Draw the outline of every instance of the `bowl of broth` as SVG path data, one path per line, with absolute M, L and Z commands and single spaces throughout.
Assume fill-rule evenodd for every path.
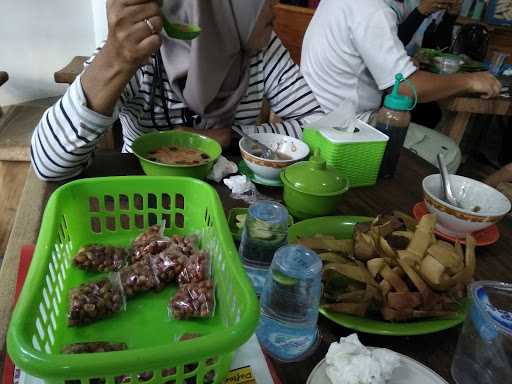
M 145 174 L 152 176 L 182 176 L 203 179 L 207 176 L 222 151 L 221 146 L 214 140 L 205 136 L 189 132 L 179 131 L 164 131 L 162 132 L 152 132 L 139 137 L 132 143 L 132 151 L 138 158 Z
M 296 138 L 284 135 L 272 133 L 254 133 L 249 136 L 277 153 L 277 159 L 269 159 L 262 157 L 258 147 L 254 147 L 251 141 L 243 137 L 239 142 L 239 146 L 242 158 L 250 169 L 261 179 L 273 181 L 279 179 L 281 171 L 292 164 L 304 159 L 309 155 L 309 148 L 307 144 Z

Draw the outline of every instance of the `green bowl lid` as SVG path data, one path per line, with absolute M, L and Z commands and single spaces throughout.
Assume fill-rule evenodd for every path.
M 318 147 L 309 161 L 304 161 L 296 163 L 286 168 L 281 174 L 281 178 L 284 184 L 300 192 L 318 196 L 328 196 L 337 195 L 346 192 L 349 187 L 349 182 L 347 178 L 342 175 L 340 171 L 333 167 L 327 165 L 325 160 L 321 157 Z

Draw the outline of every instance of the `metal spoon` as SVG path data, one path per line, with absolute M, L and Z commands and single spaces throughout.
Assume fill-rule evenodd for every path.
M 438 153 L 437 157 L 438 165 L 440 171 L 442 182 L 444 194 L 445 195 L 444 200 L 450 204 L 458 208 L 463 208 L 458 202 L 454 196 L 452 191 L 449 174 L 442 154 Z
M 233 127 L 233 130 L 241 136 L 245 138 L 250 141 L 252 145 L 257 147 L 261 151 L 261 155 L 259 157 L 266 159 L 273 160 L 280 159 L 279 155 L 274 151 L 265 145 L 256 140 L 250 136 L 246 134 L 240 129 L 237 127 Z

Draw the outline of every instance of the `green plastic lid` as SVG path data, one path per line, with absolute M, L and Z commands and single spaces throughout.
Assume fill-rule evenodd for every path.
M 296 163 L 286 168 L 281 174 L 281 178 L 285 184 L 298 191 L 317 196 L 328 196 L 340 194 L 346 192 L 349 187 L 348 179 L 342 175 L 340 171 L 333 167 L 327 165 L 325 161 L 320 155 L 318 147 L 309 161 L 304 161 Z
M 400 84 L 404 79 L 403 75 L 400 73 L 395 76 L 395 82 L 392 93 L 386 96 L 384 100 L 384 107 L 394 110 L 404 111 L 408 111 L 412 109 L 414 102 L 412 98 L 407 96 L 398 94 L 398 89 L 399 91 Z

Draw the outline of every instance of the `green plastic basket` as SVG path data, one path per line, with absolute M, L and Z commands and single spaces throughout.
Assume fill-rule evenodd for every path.
M 387 142 L 387 137 L 366 124 L 361 122 L 367 130 L 373 130 L 374 141 L 342 142 L 333 142 L 329 139 L 317 129 L 309 128 L 304 129 L 304 136 L 303 140 L 309 145 L 312 153 L 319 147 L 321 156 L 326 160 L 327 164 L 332 166 L 341 171 L 343 175 L 349 179 L 350 187 L 354 187 L 374 185 L 376 182 L 380 166 Z
M 195 179 L 179 177 L 145 177 L 134 176 L 87 179 L 71 182 L 58 189 L 51 197 L 46 208 L 32 263 L 8 331 L 8 352 L 15 364 L 23 370 L 50 383 L 62 383 L 67 380 L 74 380 L 78 383 L 118 384 L 124 378 L 128 377 L 132 383 L 206 383 L 205 376 L 215 372 L 215 383 L 220 383 L 230 368 L 232 353 L 252 335 L 257 324 L 259 313 L 257 298 L 239 260 L 218 195 L 209 184 Z M 216 284 L 216 314 L 211 320 L 168 320 L 167 303 L 177 288 L 173 285 L 158 293 L 149 292 L 128 301 L 126 311 L 87 326 L 67 327 L 68 289 L 100 275 L 81 271 L 71 265 L 70 260 L 81 245 L 92 243 L 129 244 L 138 233 L 152 224 L 160 223 L 166 219 L 166 234 L 187 234 L 201 230 L 204 234 L 201 245 L 212 252 L 213 273 Z M 74 355 L 65 355 L 60 352 L 65 344 L 87 341 L 127 342 L 128 351 Z M 185 341 L 178 340 L 184 333 L 200 333 L 201 337 Z

